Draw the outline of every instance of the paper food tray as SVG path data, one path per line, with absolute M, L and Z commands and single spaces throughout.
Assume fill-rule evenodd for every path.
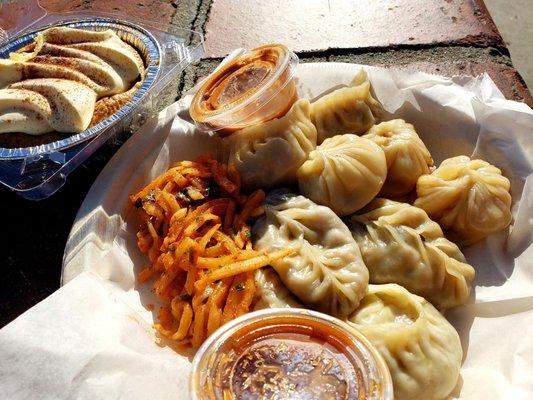
M 192 355 L 173 351 L 167 344 L 157 346 L 151 325 L 155 315 L 145 307 L 156 303 L 147 285 L 136 285 L 135 274 L 146 265 L 145 256 L 137 249 L 135 237 L 138 222 L 127 197 L 179 160 L 190 159 L 213 147 L 213 139 L 197 130 L 188 120 L 187 108 L 191 96 L 187 96 L 152 119 L 119 150 L 97 179 L 80 209 L 65 250 L 62 289 L 0 331 L 0 387 L 13 399 L 32 397 L 37 393 L 53 398 L 130 398 L 185 399 Z M 459 384 L 452 397 L 463 399 L 509 399 L 524 400 L 533 398 L 533 232 L 533 112 L 527 105 L 506 100 L 488 76 L 446 78 L 425 74 L 370 67 L 366 67 L 377 96 L 388 113 L 384 119 L 402 118 L 412 123 L 432 154 L 437 165 L 445 158 L 461 154 L 479 157 L 498 166 L 511 181 L 514 220 L 511 228 L 463 250 L 467 258 L 477 271 L 470 303 L 446 314 L 460 334 L 465 355 Z M 300 64 L 297 71 L 300 97 L 314 98 L 331 87 L 349 83 L 361 66 L 339 63 Z

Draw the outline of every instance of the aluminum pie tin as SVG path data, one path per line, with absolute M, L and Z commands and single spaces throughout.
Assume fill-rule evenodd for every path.
M 97 17 L 99 18 L 85 18 L 50 24 L 16 37 L 0 47 L 0 58 L 8 58 L 10 53 L 19 49 L 32 42 L 39 32 L 51 27 L 62 26 L 99 31 L 110 29 L 114 30 L 121 39 L 134 47 L 145 61 L 145 76 L 141 85 L 135 92 L 131 100 L 112 115 L 96 125 L 76 134 L 71 135 L 60 140 L 38 146 L 17 148 L 0 148 L 0 159 L 5 160 L 22 159 L 26 157 L 55 152 L 67 149 L 97 136 L 110 126 L 115 124 L 134 111 L 153 85 L 158 77 L 161 69 L 161 61 L 162 52 L 159 44 L 153 35 L 143 28 L 135 24 L 118 19 Z

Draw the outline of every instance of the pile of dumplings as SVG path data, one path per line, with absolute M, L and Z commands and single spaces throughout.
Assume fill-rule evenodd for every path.
M 225 160 L 237 167 L 246 188 L 268 190 L 264 217 L 253 226 L 253 241 L 255 249 L 268 252 L 288 248 L 294 249 L 293 255 L 277 261 L 269 268 L 257 271 L 255 309 L 271 307 L 307 307 L 338 317 L 363 332 L 383 356 L 391 372 L 396 400 L 446 399 L 457 385 L 463 351 L 458 334 L 440 312 L 468 302 L 475 272 L 460 249 L 507 227 L 511 221 L 510 181 L 496 167 L 484 161 L 463 156 L 446 159 L 436 169 L 432 156 L 412 124 L 400 119 L 381 122 L 384 110 L 374 96 L 366 72 L 362 69 L 349 85 L 323 96 L 312 103 L 305 99 L 299 99 L 283 117 L 243 129 L 220 141 Z

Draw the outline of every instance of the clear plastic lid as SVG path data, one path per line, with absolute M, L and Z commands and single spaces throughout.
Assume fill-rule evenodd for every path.
M 193 361 L 190 383 L 191 398 L 195 400 L 211 400 L 240 398 L 253 399 L 273 398 L 280 399 L 306 399 L 389 400 L 393 398 L 391 378 L 385 362 L 377 351 L 361 333 L 336 318 L 320 313 L 303 309 L 292 309 L 285 308 L 262 310 L 244 315 L 218 329 L 200 348 Z
M 284 115 L 295 101 L 297 96 L 296 87 L 294 79 L 295 70 L 298 63 L 298 57 L 285 46 L 280 44 L 269 44 L 244 52 L 218 69 L 205 80 L 193 98 L 190 109 L 191 116 L 200 129 L 216 131 L 224 136 L 244 127 L 266 121 Z
M 0 147 L 0 183 L 28 199 L 39 200 L 50 196 L 64 184 L 69 174 L 108 140 L 117 134 L 127 130 L 135 130 L 145 119 L 155 113 L 159 94 L 178 78 L 181 72 L 190 64 L 199 60 L 203 53 L 203 39 L 201 34 L 156 21 L 133 18 L 128 15 L 122 15 L 119 11 L 112 13 L 97 11 L 81 11 L 62 13 L 47 13 L 36 0 L 20 0 L 0 4 L 0 58 L 8 58 L 10 52 L 15 51 L 32 42 L 39 32 L 51 26 L 63 26 L 95 30 L 112 29 L 124 40 L 139 50 L 146 64 L 147 72 L 142 84 L 130 100 L 112 115 L 94 126 L 78 134 L 66 134 L 58 140 L 37 146 Z

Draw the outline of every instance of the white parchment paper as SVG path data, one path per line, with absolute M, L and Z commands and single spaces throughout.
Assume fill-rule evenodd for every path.
M 178 160 L 191 158 L 207 150 L 213 150 L 214 141 L 206 134 L 199 133 L 187 122 L 188 95 L 149 122 L 119 150 L 97 179 L 80 209 L 65 250 L 62 288 L 0 331 L 0 389 L 3 397 L 10 399 L 98 399 L 103 398 L 146 399 L 186 399 L 191 355 L 164 343 L 157 345 L 151 326 L 157 311 L 147 311 L 148 304 L 157 304 L 148 287 L 135 285 L 135 274 L 148 262 L 136 247 L 135 234 L 138 224 L 127 197 Z M 438 165 L 445 158 L 461 154 L 479 157 L 498 166 L 511 181 L 514 221 L 510 229 L 462 250 L 476 270 L 475 286 L 470 303 L 449 312 L 447 316 L 460 334 L 465 354 L 460 383 L 452 397 L 463 399 L 533 399 L 533 111 L 523 104 L 506 100 L 488 76 L 446 78 L 425 74 L 367 67 L 376 95 L 387 111 L 387 119 L 402 118 L 413 123 Z M 361 66 L 339 63 L 300 64 L 297 74 L 300 97 L 313 98 L 333 87 L 349 83 Z

